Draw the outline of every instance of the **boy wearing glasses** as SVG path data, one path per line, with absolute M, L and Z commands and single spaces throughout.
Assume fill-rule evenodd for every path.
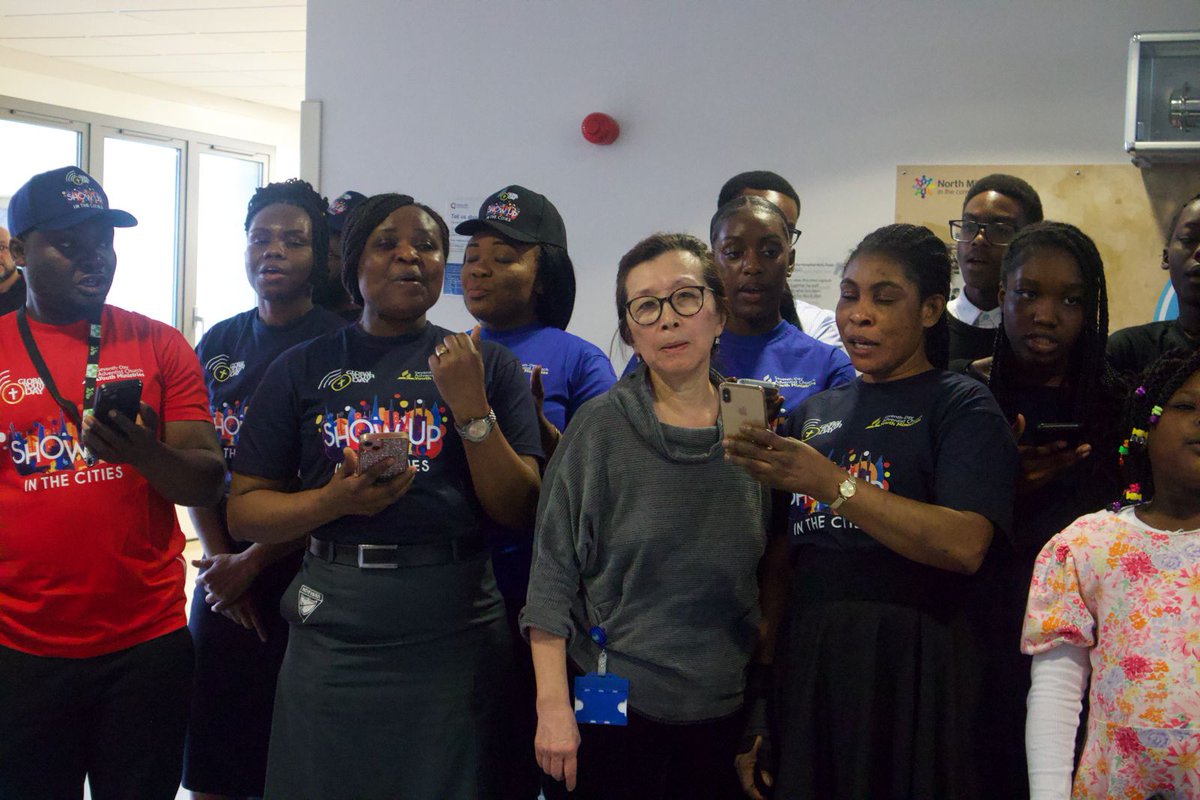
M 996 328 L 1000 325 L 999 291 L 1002 259 L 1007 246 L 1022 227 L 1043 220 L 1042 204 L 1037 192 L 1024 180 L 1007 174 L 990 174 L 974 182 L 965 197 L 961 220 L 950 220 L 950 233 L 956 244 L 957 261 L 965 287 L 947 306 L 950 337 L 950 363 L 964 359 L 973 360 L 993 355 Z

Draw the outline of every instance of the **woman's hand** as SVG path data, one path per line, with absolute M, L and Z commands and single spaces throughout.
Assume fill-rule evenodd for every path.
M 544 415 L 544 405 L 545 393 L 542 378 L 542 367 L 538 364 L 533 370 L 531 377 L 531 390 L 535 403 L 538 418 L 540 437 L 545 458 L 547 462 L 553 454 L 561 437 L 561 431 Z
M 487 416 L 489 409 L 485 386 L 485 369 L 479 350 L 481 327 L 476 325 L 469 336 L 461 333 L 448 336 L 438 345 L 428 361 L 436 386 L 449 407 L 456 423 L 462 425 L 468 420 Z
M 383 475 L 395 462 L 394 458 L 384 458 L 361 474 L 358 474 L 358 453 L 350 448 L 345 448 L 341 467 L 321 490 L 324 501 L 337 513 L 335 518 L 347 515 L 374 516 L 390 506 L 410 490 L 417 469 L 409 464 L 404 471 L 391 478 L 383 479 Z
M 260 572 L 260 566 L 244 552 L 235 554 L 223 553 L 208 556 L 192 561 L 192 565 L 200 571 L 196 579 L 197 589 L 204 590 L 206 603 L 213 607 L 214 611 L 223 612 L 227 606 L 239 599 L 249 588 Z
M 1086 443 L 1073 447 L 1066 441 L 1055 441 L 1044 445 L 1018 445 L 1019 469 L 1015 488 L 1018 493 L 1033 491 L 1049 483 L 1090 455 L 1092 451 L 1091 445 Z M 1026 428 L 1026 421 L 1024 415 L 1018 414 L 1013 429 L 1015 439 L 1019 441 Z
M 754 737 L 752 745 L 746 752 L 738 753 L 735 757 L 735 766 L 741 786 L 745 795 L 753 800 L 765 800 L 764 796 L 759 790 L 756 784 L 756 777 L 763 785 L 769 789 L 773 786 L 773 777 L 766 769 L 766 764 L 759 765 L 759 754 L 762 749 L 765 757 L 764 742 L 764 737 L 760 735 Z
M 728 461 L 744 469 L 763 484 L 780 490 L 806 494 L 822 501 L 835 496 L 838 484 L 845 479 L 845 472 L 824 457 L 809 445 L 794 439 L 780 436 L 769 430 L 746 424 L 734 437 L 725 439 L 723 443 Z
M 577 754 L 581 739 L 574 713 L 569 703 L 557 702 L 539 702 L 537 708 L 538 719 L 534 745 L 537 762 L 545 773 L 556 780 L 563 781 L 569 791 L 575 790 L 577 774 Z

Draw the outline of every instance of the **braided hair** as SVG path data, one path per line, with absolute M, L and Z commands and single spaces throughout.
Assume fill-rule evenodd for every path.
M 1073 347 L 1065 383 L 1070 393 L 1071 420 L 1084 424 L 1089 438 L 1099 444 L 1110 441 L 1113 437 L 1114 407 L 1120 394 L 1117 377 L 1105 359 L 1108 328 L 1107 288 L 1102 260 L 1092 240 L 1074 225 L 1058 222 L 1040 222 L 1022 229 L 1007 248 L 1002 263 L 1002 282 L 1021 268 L 1034 253 L 1046 250 L 1057 250 L 1070 256 L 1079 267 L 1084 282 L 1083 309 L 1083 329 Z M 1018 367 L 1005 327 L 1002 323 L 996 335 L 991 373 L 988 384 L 1003 411 L 1011 420 L 1016 414 L 1014 395 Z
M 342 243 L 343 261 L 342 279 L 344 287 L 356 304 L 362 306 L 364 302 L 359 286 L 358 274 L 360 261 L 370 235 L 388 216 L 400 208 L 410 205 L 415 205 L 431 217 L 435 222 L 440 232 L 440 242 L 444 256 L 449 253 L 449 229 L 442 217 L 430 207 L 416 202 L 411 195 L 387 193 L 373 196 L 361 202 L 351 210 L 344 226 Z
M 1153 474 L 1146 446 L 1150 430 L 1154 427 L 1161 409 L 1190 377 L 1200 371 L 1200 350 L 1176 349 L 1163 355 L 1153 362 L 1140 376 L 1137 388 L 1130 392 L 1127 399 L 1122 427 L 1127 437 L 1119 450 L 1125 488 L 1122 495 L 1114 504 L 1114 508 L 1151 498 L 1155 491 Z
M 327 201 L 306 181 L 293 178 L 282 182 L 270 183 L 256 190 L 248 204 L 244 227 L 248 234 L 256 215 L 269 206 L 278 204 L 294 206 L 305 212 L 310 221 L 311 231 L 312 266 L 308 281 L 313 287 L 315 294 L 323 290 L 328 281 L 329 232 L 326 220 Z
M 906 277 L 918 288 L 919 299 L 922 303 L 931 296 L 939 295 L 946 299 L 950 293 L 951 260 L 945 243 L 926 227 L 907 224 L 893 224 L 878 229 L 869 234 L 860 242 L 847 259 L 847 264 L 864 255 L 877 255 L 895 262 L 902 267 Z M 949 359 L 949 330 L 946 313 L 944 309 L 937 322 L 924 333 L 925 356 L 935 368 L 946 369 Z

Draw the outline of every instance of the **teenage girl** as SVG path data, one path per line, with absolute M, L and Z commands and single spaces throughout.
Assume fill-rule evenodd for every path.
M 1200 353 L 1185 358 L 1166 356 L 1149 369 L 1131 398 L 1126 443 L 1120 447 L 1129 484 L 1124 496 L 1129 505 L 1085 515 L 1049 541 L 1037 559 L 1025 620 L 1022 650 L 1033 657 L 1026 742 L 1033 800 L 1127 797 L 1194 797 L 1200 788 L 1200 693 L 1196 692 L 1200 661 Z M 1090 684 L 1090 704 L 1084 748 L 1072 782 L 1073 757 L 1082 696 Z

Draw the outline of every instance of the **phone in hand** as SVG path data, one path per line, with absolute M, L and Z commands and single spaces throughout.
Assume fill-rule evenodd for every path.
M 756 427 L 768 428 L 769 410 L 766 389 L 761 385 L 736 382 L 723 382 L 718 386 L 721 420 L 726 436 L 734 436 L 746 422 Z
M 402 431 L 365 434 L 360 440 L 359 449 L 358 474 L 362 474 L 379 462 L 387 458 L 394 458 L 395 462 L 380 476 L 380 480 L 386 480 L 402 473 L 408 466 L 409 445 L 410 441 L 407 433 Z
M 1043 446 L 1058 441 L 1065 441 L 1072 447 L 1079 445 L 1082 441 L 1085 431 L 1083 424 L 1072 422 L 1042 422 L 1035 426 L 1030 437 L 1031 443 L 1038 446 Z
M 114 410 L 135 423 L 139 412 L 143 384 L 140 379 L 127 379 L 107 382 L 98 386 L 93 407 L 94 415 L 105 423 L 109 423 L 109 412 Z

